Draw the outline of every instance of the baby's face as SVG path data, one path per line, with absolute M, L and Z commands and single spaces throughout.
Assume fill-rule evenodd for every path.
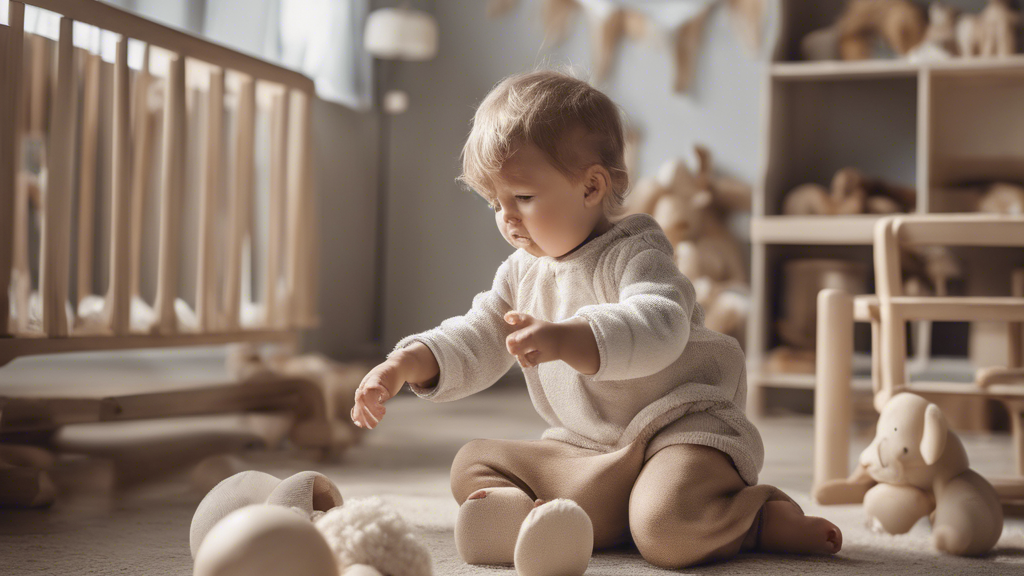
M 584 203 L 587 186 L 586 179 L 576 184 L 571 181 L 549 162 L 541 150 L 531 145 L 524 145 L 506 162 L 495 182 L 496 199 L 491 203 L 498 229 L 508 243 L 538 257 L 546 256 L 557 257 L 565 255 L 585 241 L 603 216 L 601 201 Z

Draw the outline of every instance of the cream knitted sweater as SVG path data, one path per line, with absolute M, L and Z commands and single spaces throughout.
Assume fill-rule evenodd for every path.
M 614 451 L 638 439 L 647 443 L 645 460 L 665 446 L 684 443 L 711 446 L 730 455 L 744 481 L 753 486 L 763 462 L 763 445 L 757 429 L 745 417 L 746 376 L 744 355 L 735 339 L 705 328 L 703 309 L 697 304 L 693 286 L 674 264 L 672 247 L 656 221 L 647 214 L 634 214 L 621 219 L 613 228 L 562 258 L 533 256 L 520 248 L 499 266 L 491 290 L 477 294 L 467 314 L 444 320 L 438 327 L 400 339 L 392 354 L 418 340 L 429 347 L 441 368 L 437 385 L 427 388 L 410 385 L 418 396 L 437 402 L 457 400 L 490 387 L 516 362 L 505 346 L 505 339 L 514 329 L 503 320 L 504 313 L 514 309 L 553 323 L 576 317 L 586 319 L 594 332 L 600 356 L 600 368 L 594 375 L 584 375 L 558 360 L 523 369 L 530 397 L 538 413 L 551 427 L 541 436 L 604 452 Z

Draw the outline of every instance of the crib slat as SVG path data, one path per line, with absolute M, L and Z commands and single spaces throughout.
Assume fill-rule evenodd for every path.
M 93 245 L 94 227 L 96 164 L 98 137 L 99 94 L 101 57 L 97 54 L 86 53 L 83 83 L 83 116 L 80 156 L 79 201 L 77 256 L 77 298 L 79 302 L 87 295 L 92 294 Z
M 213 272 L 213 229 L 217 195 L 221 168 L 221 147 L 223 120 L 224 92 L 224 71 L 218 68 L 211 72 L 208 100 L 208 113 L 206 125 L 206 137 L 202 156 L 204 164 L 200 205 L 199 228 L 199 247 L 196 289 L 196 310 L 200 328 L 205 332 L 213 327 L 215 310 L 213 305 L 215 301 L 213 288 L 216 276 Z
M 132 100 L 133 160 L 131 165 L 130 238 L 129 274 L 131 296 L 140 296 L 141 272 L 142 232 L 145 209 L 146 190 L 151 178 L 152 131 L 149 103 L 149 88 L 151 83 L 150 64 L 150 44 L 145 44 L 142 65 L 134 83 Z
M 130 234 L 129 186 L 130 122 L 130 95 L 128 57 L 128 38 L 122 36 L 117 47 L 114 84 L 112 179 L 110 267 L 110 275 L 105 303 L 109 328 L 116 335 L 127 335 L 130 330 L 130 301 L 131 297 L 130 256 L 129 238 Z
M 227 328 L 233 330 L 239 327 L 243 243 L 249 229 L 250 209 L 253 181 L 253 168 L 255 116 L 255 81 L 247 76 L 241 83 L 236 125 L 234 171 L 232 175 L 230 212 L 230 231 L 228 261 L 226 270 L 225 317 Z
M 292 95 L 291 112 L 292 119 L 289 140 L 288 163 L 287 258 L 286 268 L 288 293 L 288 327 L 298 327 L 302 326 L 302 314 L 305 309 L 304 303 L 305 291 L 305 260 L 310 257 L 305 251 L 306 246 L 303 235 L 304 217 L 304 191 L 306 184 L 307 173 L 306 156 L 309 152 L 308 140 L 309 132 L 309 124 L 305 121 L 310 103 L 308 94 L 296 90 Z
M 303 228 L 307 254 L 302 272 L 302 278 L 305 285 L 305 295 L 303 301 L 303 327 L 310 328 L 317 326 L 316 309 L 316 299 L 319 283 L 320 270 L 318 232 L 318 213 L 316 209 L 315 184 L 313 155 L 312 112 L 312 100 L 310 99 L 305 110 L 306 116 L 302 119 L 306 125 L 306 153 L 304 159 L 305 176 L 303 180 L 304 184 L 302 190 L 305 215 Z
M 287 183 L 287 160 L 289 91 L 285 89 L 281 95 L 275 96 L 272 107 L 271 159 L 269 172 L 270 184 L 268 243 L 268 258 L 264 290 L 266 306 L 266 326 L 271 327 L 281 327 L 282 314 L 278 307 L 277 287 L 280 276 L 285 204 L 285 198 Z
M 74 163 L 73 153 L 75 138 L 75 127 L 74 116 L 76 94 L 74 56 L 72 37 L 73 20 L 62 18 L 60 24 L 57 77 L 51 120 L 48 179 L 46 198 L 43 204 L 43 218 L 41 250 L 40 282 L 42 302 L 42 317 L 44 332 L 51 337 L 67 337 L 69 330 L 65 308 L 68 295 L 71 211 L 70 210 Z
M 8 27 L 6 31 L 6 47 L 3 52 L 6 77 L 3 85 L 5 89 L 0 94 L 0 105 L 7 113 L 0 121 L 0 338 L 8 334 L 9 299 L 7 289 L 10 283 L 14 245 L 14 231 L 13 220 L 15 209 L 15 201 L 20 143 L 18 124 L 21 118 L 20 110 L 22 89 L 24 25 L 24 4 L 17 2 L 9 2 Z
M 158 269 L 158 284 L 154 307 L 157 313 L 156 330 L 162 334 L 174 334 L 178 327 L 174 305 L 177 294 L 179 271 L 180 233 L 182 187 L 184 167 L 185 121 L 185 57 L 177 56 L 171 60 L 167 86 L 163 123 L 163 140 L 161 182 L 160 233 Z

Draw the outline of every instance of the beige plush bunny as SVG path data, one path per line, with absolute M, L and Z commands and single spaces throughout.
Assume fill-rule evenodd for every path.
M 927 515 L 932 522 L 932 544 L 942 552 L 959 555 L 977 555 L 989 551 L 1001 536 L 1003 525 L 1003 513 L 997 493 L 989 482 L 969 468 L 968 458 L 960 440 L 949 427 L 940 409 L 919 396 L 909 393 L 901 393 L 892 397 L 881 412 L 873 442 L 862 452 L 858 468 L 849 479 L 826 483 L 815 495 L 821 503 L 849 503 L 863 500 L 865 511 L 876 528 L 891 534 L 906 533 L 922 517 Z

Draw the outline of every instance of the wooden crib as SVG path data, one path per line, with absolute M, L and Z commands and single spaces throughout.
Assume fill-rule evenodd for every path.
M 0 367 L 21 356 L 70 352 L 251 343 L 295 344 L 301 330 L 315 325 L 315 216 L 311 172 L 311 108 L 315 87 L 308 77 L 93 0 L 25 0 L 9 2 L 8 26 L 0 29 L 0 250 Z M 329 415 L 319 386 L 305 379 L 263 375 L 254 380 L 193 389 L 115 397 L 37 399 L 0 397 L 0 433 L 56 428 L 64 424 L 246 410 L 286 410 L 319 432 L 301 435 L 307 443 L 329 443 Z M 119 35 L 113 64 L 72 44 L 75 21 Z M 26 3 L 61 15 L 57 41 L 25 31 Z M 154 296 L 151 307 L 142 296 L 143 269 L 156 260 Z M 265 220 L 254 226 L 251 217 L 257 184 L 265 193 Z M 254 263 L 249 249 L 263 229 L 264 254 Z M 144 51 L 138 70 L 129 66 L 129 44 Z M 156 257 L 145 259 L 145 238 L 157 238 Z M 191 218 L 198 223 L 196 233 L 186 239 L 182 223 Z M 250 303 L 245 286 L 258 285 L 260 300 Z M 95 275 L 105 266 L 109 273 L 102 291 Z M 269 126 L 266 139 L 257 135 L 257 118 Z M 97 170 L 107 171 L 109 186 L 98 186 Z M 185 277 L 194 278 L 194 294 L 181 289 Z M 159 225 L 146 226 L 146 209 Z M 198 191 L 190 206 L 183 201 L 192 190 Z M 33 222 L 42 223 L 33 244 Z M 257 159 L 257 144 L 270 151 Z M 260 279 L 251 281 L 253 269 L 261 270 Z M 100 199 L 110 208 L 98 213 Z

